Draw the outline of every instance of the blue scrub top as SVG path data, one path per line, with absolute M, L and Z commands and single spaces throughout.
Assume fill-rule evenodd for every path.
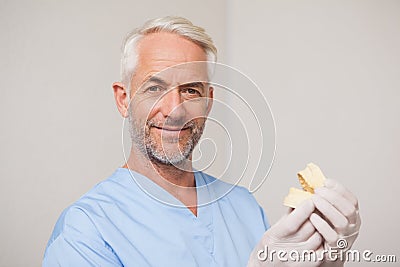
M 178 200 L 162 188 L 143 175 L 124 168 L 119 168 L 106 180 L 100 183 L 69 207 L 64 210 L 57 222 L 46 248 L 42 266 L 72 266 L 76 267 L 93 266 L 175 266 L 210 266 L 246 266 L 250 253 L 269 227 L 267 219 L 262 209 L 247 189 L 229 184 L 201 172 L 194 172 L 198 201 L 197 217 Z

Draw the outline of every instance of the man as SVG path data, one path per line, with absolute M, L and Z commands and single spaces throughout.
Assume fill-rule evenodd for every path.
M 63 212 L 56 224 L 44 255 L 43 266 L 247 266 L 260 266 L 279 263 L 260 258 L 266 247 L 270 249 L 301 250 L 308 249 L 320 252 L 325 247 L 334 246 L 338 236 L 347 237 L 350 247 L 358 233 L 359 223 L 357 199 L 339 184 L 331 180 L 318 192 L 313 200 L 306 201 L 270 228 L 265 214 L 251 194 L 244 188 L 225 183 L 192 168 L 192 151 L 199 140 L 213 102 L 213 88 L 209 82 L 212 64 L 216 59 L 216 49 L 210 37 L 201 29 L 182 17 L 165 17 L 150 21 L 129 35 L 124 44 L 121 66 L 122 81 L 113 84 L 114 95 L 118 109 L 122 116 L 129 119 L 132 143 L 130 155 L 124 166 L 117 169 L 113 175 L 99 184 Z M 305 263 L 305 266 L 318 265 L 322 262 Z M 299 263 L 281 261 L 285 265 Z M 326 261 L 322 264 L 342 264 Z

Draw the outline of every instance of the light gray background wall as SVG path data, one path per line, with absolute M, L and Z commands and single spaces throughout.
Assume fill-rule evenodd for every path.
M 228 54 L 227 61 L 252 76 L 268 98 L 276 120 L 277 130 L 277 154 L 271 173 L 266 183 L 256 195 L 274 223 L 284 211 L 281 202 L 289 186 L 297 185 L 295 174 L 306 162 L 313 161 L 319 164 L 327 176 L 340 181 L 354 192 L 359 198 L 363 224 L 356 248 L 369 249 L 378 254 L 396 254 L 399 262 L 400 252 L 398 241 L 399 204 L 400 138 L 400 1 L 255 1 L 247 2 L 236 0 L 230 3 L 227 14 L 229 19 Z M 368 266 L 365 262 L 356 266 Z
M 1 221 L 0 266 L 39 266 L 47 240 L 61 211 L 94 185 L 108 176 L 123 160 L 120 135 L 122 121 L 114 106 L 110 84 L 119 77 L 119 49 L 125 33 L 151 18 L 169 14 L 182 15 L 205 27 L 214 38 L 221 52 L 220 61 L 236 67 L 251 77 L 260 87 L 268 99 L 275 117 L 277 129 L 277 149 L 276 159 L 269 177 L 256 196 L 273 224 L 285 210 L 281 203 L 290 186 L 298 186 L 295 173 L 311 160 L 318 163 L 329 177 L 339 180 L 358 195 L 364 224 L 355 247 L 383 254 L 400 254 L 396 243 L 399 195 L 396 191 L 400 186 L 398 179 L 400 148 L 400 106 L 400 2 L 383 0 L 349 1 L 159 1 L 154 2 L 142 1 L 1 1 L 0 2 L 0 30 L 1 34 L 0 65 L 0 183 Z

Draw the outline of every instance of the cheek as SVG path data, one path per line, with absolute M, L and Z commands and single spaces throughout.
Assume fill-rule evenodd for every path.
M 154 102 L 147 99 L 142 100 L 138 99 L 137 101 L 133 102 L 132 103 L 132 112 L 135 117 L 141 121 L 147 121 L 152 118 L 153 118 L 156 113 L 156 109 L 154 107 Z
M 184 104 L 185 109 L 186 113 L 186 117 L 190 120 L 197 120 L 195 121 L 205 120 L 207 116 L 207 109 L 205 104 L 206 103 L 198 101 L 200 102 L 189 102 Z

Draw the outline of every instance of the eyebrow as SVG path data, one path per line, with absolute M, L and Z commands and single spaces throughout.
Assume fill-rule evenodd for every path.
M 145 80 L 146 81 L 142 84 L 152 83 L 156 83 L 161 85 L 166 86 L 168 85 L 168 83 L 162 79 L 154 76 L 151 76 L 149 79 Z
M 152 76 L 146 80 L 145 81 L 142 86 L 147 84 L 150 83 L 155 83 L 165 87 L 168 87 L 168 83 L 161 78 L 154 76 Z M 203 82 L 191 82 L 187 83 L 181 84 L 177 87 L 183 88 L 181 87 L 189 87 L 198 88 L 202 90 L 204 93 L 204 89 L 205 87 Z

